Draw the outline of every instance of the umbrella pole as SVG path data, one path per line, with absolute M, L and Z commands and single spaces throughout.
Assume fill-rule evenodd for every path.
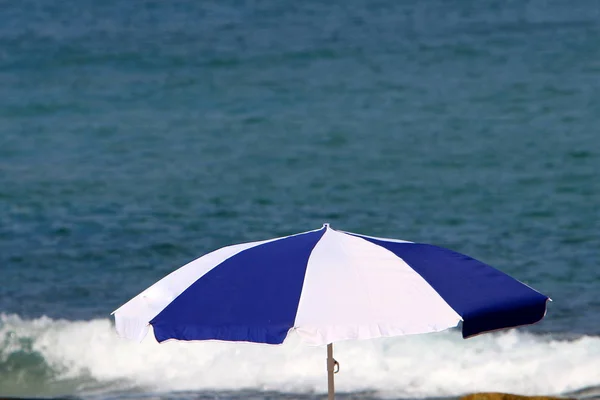
M 332 343 L 327 345 L 327 362 L 328 384 L 328 400 L 335 400 L 334 377 L 334 369 L 335 361 L 333 358 L 333 347 Z

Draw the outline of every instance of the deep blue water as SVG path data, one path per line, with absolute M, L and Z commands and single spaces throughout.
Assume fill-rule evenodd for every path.
M 184 263 L 220 246 L 319 228 L 325 221 L 342 230 L 437 244 L 462 252 L 500 268 L 553 298 L 546 319 L 523 331 L 569 338 L 600 336 L 600 174 L 600 4 L 596 1 L 338 1 L 61 1 L 25 0 L 0 4 L 0 314 L 33 326 L 42 316 L 75 322 L 102 318 L 153 282 Z M 38 376 L 31 366 L 38 361 L 13 362 L 17 351 L 35 359 L 37 339 L 25 330 L 15 335 L 31 346 L 10 344 L 16 332 L 5 318 L 0 345 L 0 370 L 26 378 L 0 394 L 79 394 L 77 387 L 68 390 L 30 389 L 31 375 L 44 382 L 57 381 L 55 366 L 44 366 Z M 600 353 L 588 360 L 590 368 L 600 367 Z

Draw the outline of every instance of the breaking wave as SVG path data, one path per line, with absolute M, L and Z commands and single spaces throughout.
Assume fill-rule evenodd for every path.
M 184 343 L 173 341 L 157 345 L 151 334 L 140 344 L 121 339 L 116 335 L 112 321 L 108 319 L 85 321 L 54 320 L 46 317 L 28 320 L 15 315 L 0 315 L 0 395 L 17 396 L 93 395 L 115 392 L 226 391 L 248 390 L 299 393 L 322 393 L 326 391 L 325 348 L 304 346 L 294 335 L 282 346 L 237 343 L 205 342 Z M 569 340 L 512 330 L 463 340 L 456 330 L 416 336 L 335 344 L 335 358 L 341 363 L 341 371 L 336 377 L 336 387 L 343 392 L 376 391 L 379 395 L 406 398 L 444 397 L 479 391 L 498 391 L 525 394 L 564 394 L 600 386 L 600 337 L 584 336 Z

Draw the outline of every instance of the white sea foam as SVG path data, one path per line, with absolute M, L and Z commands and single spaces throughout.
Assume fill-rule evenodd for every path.
M 280 346 L 213 342 L 171 342 L 157 344 L 151 334 L 140 344 L 117 337 L 110 319 L 86 321 L 55 320 L 48 318 L 26 320 L 14 315 L 0 315 L 0 365 L 13 353 L 21 351 L 37 352 L 57 375 L 57 379 L 71 380 L 84 376 L 99 382 L 125 382 L 129 385 L 159 391 L 186 390 L 235 390 L 239 389 L 272 390 L 287 392 L 326 392 L 325 347 L 305 347 L 293 335 L 288 342 Z M 343 392 L 370 390 L 397 397 L 426 397 L 453 396 L 476 391 L 501 391 L 525 394 L 561 394 L 600 384 L 600 338 L 585 336 L 571 341 L 554 339 L 513 330 L 507 332 L 484 335 L 464 341 L 456 331 L 399 338 L 340 343 L 335 345 L 335 356 L 342 366 L 336 378 L 336 387 Z

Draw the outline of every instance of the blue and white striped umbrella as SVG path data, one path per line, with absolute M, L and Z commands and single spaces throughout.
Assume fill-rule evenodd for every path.
M 326 224 L 320 229 L 280 238 L 225 247 L 198 258 L 165 277 L 115 311 L 116 329 L 121 336 L 141 341 L 151 325 L 156 339 L 160 342 L 170 339 L 242 341 L 275 344 L 282 343 L 293 329 L 306 344 L 321 345 L 349 339 L 363 339 L 441 331 L 462 323 L 462 336 L 467 337 L 494 330 L 535 323 L 545 316 L 548 297 L 488 265 L 462 254 L 433 245 L 373 237 L 335 230 Z

